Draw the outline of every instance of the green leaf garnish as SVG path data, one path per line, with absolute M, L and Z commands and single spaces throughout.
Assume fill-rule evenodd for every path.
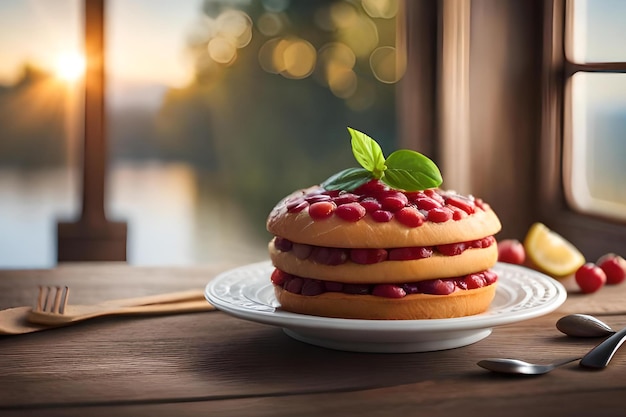
M 351 141 L 352 151 L 357 162 L 365 169 L 373 174 L 375 178 L 380 179 L 383 173 L 386 168 L 385 161 L 382 150 L 378 143 L 367 135 L 363 133 L 348 127 L 348 130 L 351 136 Z
M 424 155 L 418 152 L 410 150 L 399 150 L 394 152 L 385 159 L 381 148 L 375 140 L 363 133 L 348 127 L 351 138 L 351 143 L 353 155 L 362 168 L 348 168 L 332 176 L 322 183 L 322 187 L 328 190 L 343 190 L 350 191 L 355 189 L 372 179 L 379 179 L 391 187 L 399 190 L 412 191 L 423 190 L 440 186 L 443 181 L 440 171 L 434 162 Z
M 392 153 L 386 160 L 388 168 L 384 171 L 383 182 L 394 188 L 410 191 L 421 190 L 438 187 L 443 181 L 440 171 L 434 163 L 427 157 L 417 152 L 410 150 L 399 150 Z
M 335 190 L 353 190 L 364 184 L 373 178 L 372 173 L 363 168 L 348 168 L 332 176 L 322 183 L 321 186 L 325 189 L 330 191 Z

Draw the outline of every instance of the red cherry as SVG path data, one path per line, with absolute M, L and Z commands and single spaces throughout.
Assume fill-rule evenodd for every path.
M 598 291 L 606 283 L 607 279 L 605 272 L 600 267 L 593 263 L 588 262 L 579 268 L 575 273 L 575 279 L 582 293 L 592 293 Z
M 596 263 L 605 273 L 607 278 L 607 284 L 611 285 L 618 284 L 622 282 L 626 279 L 626 260 L 620 256 L 612 253 L 601 256 Z
M 521 242 L 515 239 L 506 239 L 498 242 L 498 261 L 501 262 L 520 265 L 523 264 L 526 258 L 525 248 Z

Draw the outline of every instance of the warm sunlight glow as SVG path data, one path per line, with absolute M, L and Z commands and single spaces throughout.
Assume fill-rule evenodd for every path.
M 56 62 L 55 73 L 58 78 L 68 82 L 73 82 L 82 77 L 85 71 L 85 57 L 77 53 L 64 53 L 59 56 Z

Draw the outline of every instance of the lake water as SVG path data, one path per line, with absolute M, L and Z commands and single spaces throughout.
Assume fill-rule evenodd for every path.
M 267 259 L 266 241 L 250 233 L 249 222 L 234 203 L 214 198 L 205 198 L 198 174 L 186 165 L 135 164 L 119 164 L 112 168 L 108 185 L 107 215 L 110 220 L 126 221 L 128 225 L 128 263 L 135 265 L 190 265 L 206 263 L 216 260 L 246 263 Z M 28 171 L 3 168 L 0 172 L 0 268 L 42 268 L 54 266 L 56 262 L 56 225 L 58 221 L 70 221 L 76 219 L 79 210 L 78 180 L 75 172 L 63 169 Z

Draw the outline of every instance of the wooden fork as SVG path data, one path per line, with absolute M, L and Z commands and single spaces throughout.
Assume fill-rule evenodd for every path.
M 29 312 L 28 319 L 31 323 L 50 325 L 60 325 L 69 324 L 97 317 L 115 315 L 148 315 L 184 313 L 215 310 L 215 308 L 204 299 L 203 291 L 195 290 L 107 301 L 91 305 L 74 305 L 68 304 L 70 288 L 58 286 L 54 287 L 40 286 L 36 306 Z

